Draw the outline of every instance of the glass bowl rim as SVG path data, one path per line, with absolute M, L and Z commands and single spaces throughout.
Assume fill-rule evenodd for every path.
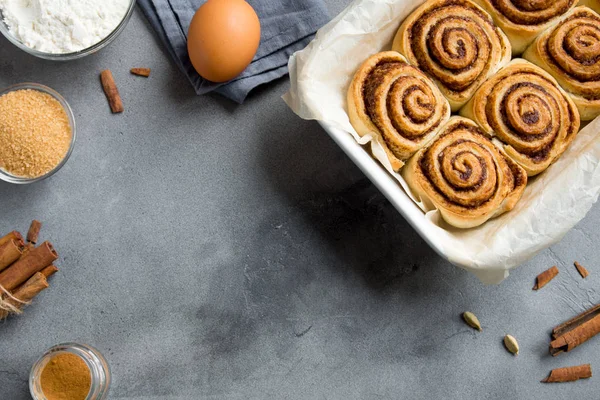
M 58 92 L 47 86 L 37 83 L 29 82 L 25 82 L 9 86 L 10 87 L 0 90 L 0 97 L 8 93 L 20 90 L 30 89 L 39 91 L 50 95 L 59 102 L 65 111 L 69 120 L 69 124 L 71 129 L 71 139 L 68 151 L 60 162 L 52 170 L 41 176 L 33 178 L 23 177 L 13 175 L 6 171 L 0 169 L 0 180 L 10 183 L 17 184 L 31 184 L 45 179 L 53 175 L 61 169 L 66 163 L 70 157 L 74 148 L 77 132 L 75 118 L 72 109 L 66 100 Z

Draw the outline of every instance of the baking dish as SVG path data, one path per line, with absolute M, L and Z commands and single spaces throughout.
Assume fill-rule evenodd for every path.
M 340 147 L 378 188 L 436 253 L 453 264 L 472 272 L 485 283 L 499 283 L 508 276 L 510 270 L 523 263 L 544 249 L 556 243 L 577 223 L 582 219 L 596 201 L 600 192 L 600 118 L 596 119 L 584 127 L 560 159 L 543 173 L 531 180 L 515 209 L 476 228 L 456 229 L 444 223 L 437 210 L 424 212 L 410 193 L 401 175 L 394 171 L 381 146 L 368 135 L 360 137 L 351 125 L 348 117 L 346 96 L 350 80 L 361 63 L 372 54 L 390 49 L 392 39 L 401 23 L 411 11 L 424 1 L 396 0 L 357 0 L 320 30 L 311 44 L 290 58 L 289 66 L 291 87 L 283 99 L 300 118 L 317 120 Z

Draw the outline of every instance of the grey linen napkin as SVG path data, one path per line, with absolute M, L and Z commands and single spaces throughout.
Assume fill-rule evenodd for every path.
M 190 22 L 195 12 L 206 0 L 138 0 L 138 4 L 157 33 L 166 45 L 169 52 L 179 67 L 186 75 L 198 94 L 203 94 L 214 91 L 241 104 L 250 91 L 257 86 L 284 76 L 287 72 L 287 63 L 290 56 L 295 52 L 303 48 L 309 43 L 317 29 L 329 20 L 326 8 L 321 0 L 247 0 L 257 13 L 261 24 L 261 41 L 257 53 L 252 62 L 240 76 L 229 82 L 223 83 L 216 83 L 208 81 L 199 76 L 192 66 L 187 53 L 187 33 Z

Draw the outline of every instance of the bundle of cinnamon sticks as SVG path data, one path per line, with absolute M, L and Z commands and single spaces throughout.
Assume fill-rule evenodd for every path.
M 12 313 L 19 314 L 24 306 L 29 304 L 34 297 L 49 286 L 46 279 L 59 270 L 52 264 L 59 258 L 51 243 L 46 241 L 36 247 L 41 227 L 41 222 L 34 220 L 31 225 L 25 240 L 19 232 L 13 231 L 0 238 L 0 320 L 4 319 Z

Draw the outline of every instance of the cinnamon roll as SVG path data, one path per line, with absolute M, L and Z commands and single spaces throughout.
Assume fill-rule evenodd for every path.
M 422 201 L 428 210 L 438 209 L 446 222 L 458 228 L 471 228 L 482 224 L 488 220 L 512 209 L 521 197 L 527 182 L 527 174 L 522 168 L 501 152 L 473 121 L 460 117 L 452 117 L 443 128 L 439 136 L 426 148 L 420 150 L 410 159 L 401 173 L 416 197 Z
M 549 72 L 567 92 L 574 101 L 578 109 L 582 120 L 591 120 L 600 114 L 600 16 L 587 7 L 576 7 L 566 14 L 560 22 L 542 33 L 525 52 L 523 57 Z
M 501 67 L 510 61 L 511 49 L 508 39 L 500 29 L 494 25 L 492 18 L 482 8 L 467 0 L 428 0 L 409 15 L 397 32 L 393 44 L 393 49 L 406 56 L 410 63 L 416 66 L 434 79 L 444 96 L 449 100 L 452 110 L 456 111 L 467 102 L 481 84 Z
M 473 0 L 491 14 L 495 22 L 509 38 L 512 48 L 513 55 L 519 55 L 523 53 L 529 44 L 545 29 L 552 24 L 569 10 L 576 5 L 577 0 L 538 0 L 534 1 L 528 0 Z
M 564 152 L 576 135 L 580 126 L 579 114 L 573 101 L 558 85 L 553 77 L 540 68 L 522 59 L 515 59 L 482 85 L 468 103 L 461 109 L 460 114 L 477 122 L 485 133 L 498 139 L 506 154 L 526 170 L 529 177 L 541 173 Z
M 405 58 L 397 52 L 388 51 L 373 55 L 365 61 L 355 74 L 348 91 L 348 108 L 350 121 L 359 135 L 373 134 L 385 150 L 394 170 L 400 169 L 406 159 L 428 143 L 437 135 L 441 126 L 450 118 L 450 106 L 433 82 L 415 67 L 408 64 Z

